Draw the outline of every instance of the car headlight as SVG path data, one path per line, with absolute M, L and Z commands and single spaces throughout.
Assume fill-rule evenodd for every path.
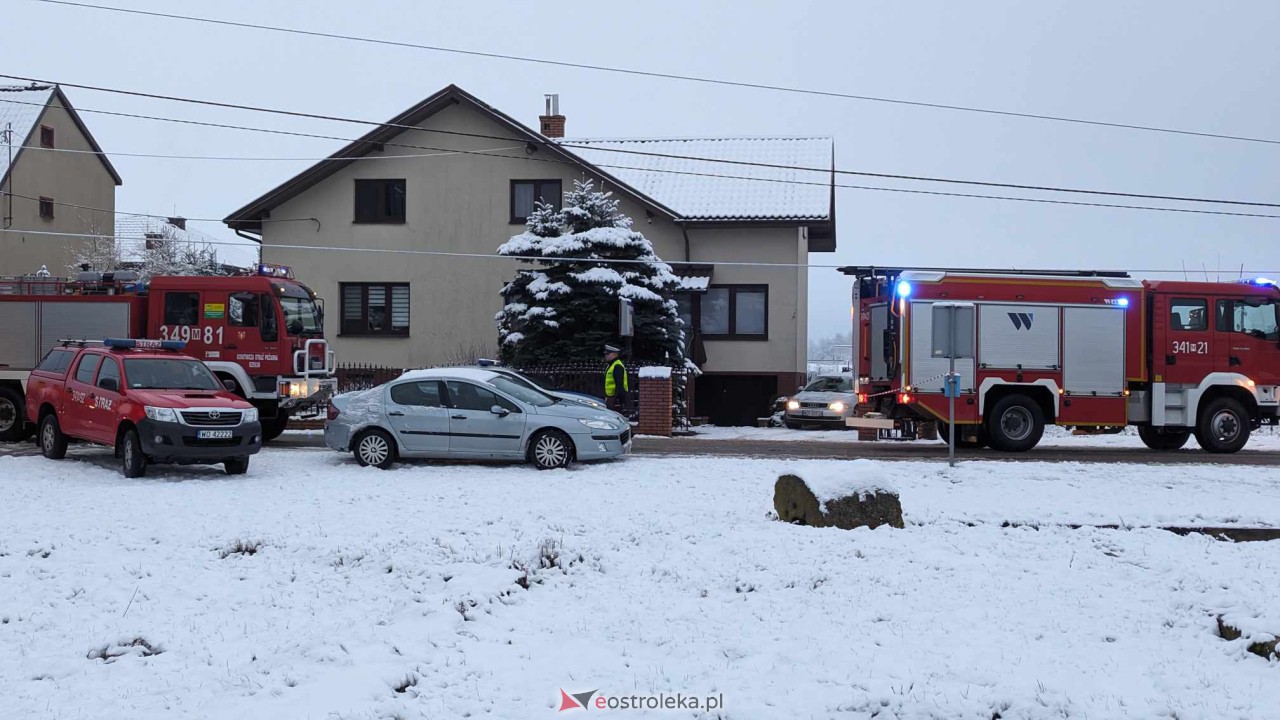
M 800 403 L 795 400 L 789 400 L 786 404 L 787 410 L 798 410 L 800 407 Z
M 599 430 L 615 430 L 619 429 L 613 424 L 602 420 L 595 420 L 579 419 L 578 421 L 589 428 Z
M 255 407 L 251 407 L 251 408 L 244 410 L 242 414 L 242 422 L 247 423 L 257 422 L 259 418 L 259 410 Z
M 144 411 L 148 418 L 158 422 L 178 422 L 177 414 L 174 409 L 170 408 L 149 406 L 144 406 Z
M 828 404 L 828 409 L 834 412 L 841 413 L 845 411 L 846 407 L 845 403 L 839 401 Z

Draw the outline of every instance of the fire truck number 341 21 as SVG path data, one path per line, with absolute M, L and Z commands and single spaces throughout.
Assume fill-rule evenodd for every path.
M 1209 343 L 1206 341 L 1172 341 L 1172 352 L 1175 354 L 1193 354 L 1204 355 L 1209 353 Z
M 173 326 L 161 325 L 160 330 L 161 340 L 179 340 L 189 342 L 202 342 L 207 345 L 216 343 L 222 345 L 224 336 L 224 328 L 220 326 L 216 328 L 212 326 Z

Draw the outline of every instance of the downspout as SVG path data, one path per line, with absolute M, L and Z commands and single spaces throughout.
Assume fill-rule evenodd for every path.
M 263 262 L 262 256 L 263 250 L 262 245 L 263 241 L 263 237 L 254 237 L 246 233 L 237 227 L 233 229 L 236 235 L 240 237 L 257 243 L 258 247 L 258 265 Z
M 691 262 L 691 256 L 690 241 L 686 224 L 682 223 L 679 223 L 682 232 L 684 243 L 684 259 L 686 263 Z

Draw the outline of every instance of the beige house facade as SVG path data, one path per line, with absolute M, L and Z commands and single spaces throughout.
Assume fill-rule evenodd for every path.
M 665 261 L 686 278 L 687 291 L 677 297 L 698 344 L 694 355 L 706 355 L 694 394 L 695 412 L 732 425 L 764 414 L 773 395 L 793 391 L 805 376 L 807 344 L 807 265 L 809 253 L 835 250 L 831 140 L 823 138 L 748 138 L 669 140 L 566 140 L 555 136 L 564 126 L 564 117 L 548 112 L 537 133 L 457 87 L 450 86 L 225 218 L 228 227 L 261 241 L 263 261 L 287 265 L 326 302 L 325 329 L 340 362 L 411 368 L 462 362 L 497 352 L 494 316 L 503 305 L 499 292 L 521 265 L 496 254 L 496 247 L 524 229 L 524 219 L 535 197 L 556 203 L 575 181 L 588 180 L 620 199 L 622 208 Z M 798 171 L 710 162 L 735 157 L 768 159 L 760 165 L 796 165 L 799 158 L 824 169 L 788 181 Z
M 67 276 L 79 251 L 91 241 L 86 235 L 99 235 L 108 243 L 114 234 L 115 189 L 122 180 L 60 88 L 49 85 L 0 86 L 0 230 L 0 277 L 34 274 L 44 267 L 54 276 Z

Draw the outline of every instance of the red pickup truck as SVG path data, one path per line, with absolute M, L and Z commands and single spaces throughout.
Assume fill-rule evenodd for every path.
M 242 398 L 227 391 L 203 362 L 182 353 L 183 342 L 130 339 L 107 339 L 101 342 L 67 341 L 51 350 L 30 374 L 26 390 L 26 416 L 38 426 L 38 443 L 45 458 L 63 459 L 69 438 L 112 447 L 126 477 L 144 476 L 148 463 L 207 464 L 223 463 L 227 475 L 244 474 L 249 467 L 249 457 L 261 449 L 262 432 L 257 409 Z

